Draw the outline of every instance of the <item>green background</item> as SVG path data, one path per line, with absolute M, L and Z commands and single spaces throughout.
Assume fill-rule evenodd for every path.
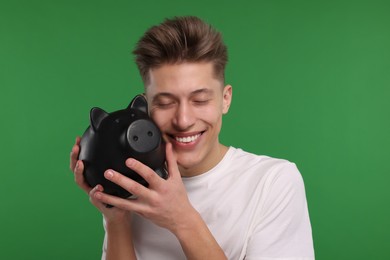
M 103 235 L 100 214 L 89 202 L 87 196 L 74 184 L 73 177 L 68 167 L 69 153 L 75 137 L 82 134 L 88 124 L 89 109 L 95 105 L 111 111 L 125 107 L 135 94 L 142 92 L 142 84 L 131 53 L 135 43 L 146 29 L 168 17 L 179 15 L 198 15 L 222 31 L 230 52 L 230 62 L 227 68 L 227 83 L 232 84 L 234 89 L 233 103 L 229 114 L 225 116 L 221 139 L 223 143 L 257 153 L 288 159 L 297 163 L 305 180 L 317 259 L 389 259 L 390 179 L 389 155 L 390 137 L 390 1 L 216 1 L 208 0 L 186 1 L 110 1 L 96 0 L 8 1 L 0 0 L 0 31 L 1 177 L 0 186 L 1 214 L 0 259 L 99 259 Z

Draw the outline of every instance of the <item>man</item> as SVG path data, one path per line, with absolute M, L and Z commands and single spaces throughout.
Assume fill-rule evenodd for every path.
M 80 139 L 78 137 L 71 153 L 71 168 L 74 172 L 76 183 L 89 194 L 91 202 L 103 213 L 106 234 L 102 259 L 202 259 L 291 259 L 314 259 L 311 231 L 303 183 L 299 172 L 293 163 L 283 160 L 251 154 L 238 149 L 221 144 L 218 138 L 222 123 L 222 116 L 228 112 L 232 97 L 232 86 L 224 84 L 224 71 L 227 60 L 227 51 L 220 34 L 197 17 L 180 17 L 166 21 L 148 30 L 138 43 L 134 52 L 144 84 L 150 115 L 160 129 L 166 142 L 167 166 L 169 176 L 167 180 L 161 178 L 146 166 L 130 157 L 125 164 L 142 176 L 150 184 L 147 188 L 110 169 L 105 172 L 105 177 L 137 196 L 134 200 L 119 198 L 105 194 L 102 186 L 90 187 L 85 183 L 83 176 L 83 163 L 77 160 Z M 113 208 L 105 208 L 106 204 L 113 205 Z

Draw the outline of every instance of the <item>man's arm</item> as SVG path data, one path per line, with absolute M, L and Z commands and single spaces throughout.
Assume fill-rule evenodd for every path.
M 304 185 L 302 177 L 295 164 L 291 163 L 285 163 L 282 167 L 278 167 L 273 173 L 268 186 L 263 187 L 267 192 L 267 196 L 262 207 L 257 209 L 254 218 L 254 227 L 252 231 L 251 238 L 246 251 L 246 259 L 250 260 L 268 256 L 275 259 L 308 260 L 314 260 L 314 253 L 311 228 Z
M 129 260 L 135 260 L 136 258 L 134 249 L 133 242 L 131 235 L 131 222 L 129 219 L 125 219 L 122 223 L 112 223 L 106 222 L 105 225 L 106 236 L 105 239 L 105 250 L 102 259 L 109 260 L 122 260 L 120 259 Z
M 189 226 L 181 228 L 174 233 L 178 239 L 187 258 L 188 259 L 227 259 L 223 251 L 220 247 L 215 239 L 209 230 L 207 226 L 199 214 L 195 214 L 193 220 L 188 220 Z

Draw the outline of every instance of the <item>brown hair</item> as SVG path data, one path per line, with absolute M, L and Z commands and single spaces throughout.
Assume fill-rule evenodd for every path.
M 222 35 L 212 27 L 197 17 L 191 16 L 185 16 L 183 17 L 176 17 L 172 19 L 167 19 L 159 25 L 151 27 L 138 42 L 134 51 L 136 63 L 145 85 L 149 83 L 149 73 L 150 69 L 154 69 L 166 64 L 171 64 L 187 62 L 212 62 L 214 66 L 214 72 L 216 77 L 224 82 L 224 71 L 228 59 L 227 54 L 227 49 L 222 39 Z

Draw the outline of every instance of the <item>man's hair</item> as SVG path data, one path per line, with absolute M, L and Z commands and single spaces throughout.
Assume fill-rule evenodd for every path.
M 178 64 L 186 62 L 212 62 L 213 64 L 215 77 L 224 83 L 224 71 L 228 58 L 227 53 L 227 49 L 222 39 L 222 35 L 211 26 L 195 16 L 185 16 L 183 17 L 176 17 L 172 19 L 167 19 L 162 23 L 147 30 L 143 36 L 138 42 L 133 52 L 139 71 L 146 87 L 149 82 L 149 71 L 160 67 L 165 64 Z

